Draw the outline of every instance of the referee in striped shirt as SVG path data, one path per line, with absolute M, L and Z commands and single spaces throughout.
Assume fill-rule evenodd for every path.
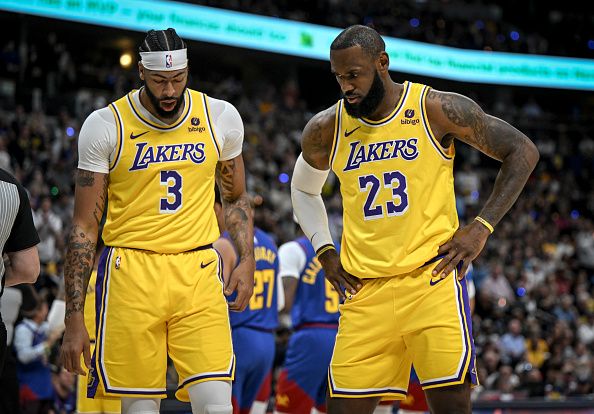
M 0 276 L 1 282 L 0 295 L 1 297 L 5 285 L 10 286 L 21 283 L 34 283 L 40 272 L 40 266 L 37 248 L 36 246 L 40 240 L 33 223 L 32 213 L 27 193 L 23 186 L 7 171 L 0 169 L 0 248 L 3 260 L 0 260 Z M 0 374 L 2 371 L 6 352 L 7 332 L 0 315 Z

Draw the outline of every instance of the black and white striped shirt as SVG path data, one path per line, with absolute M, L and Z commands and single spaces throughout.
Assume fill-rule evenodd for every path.
M 0 168 L 0 252 L 5 253 L 12 253 L 27 249 L 34 246 L 39 243 L 39 237 L 33 223 L 31 208 L 27 194 L 25 189 L 11 174 Z M 4 286 L 4 275 L 5 271 L 4 260 L 0 260 L 0 277 L 2 281 L 2 289 Z

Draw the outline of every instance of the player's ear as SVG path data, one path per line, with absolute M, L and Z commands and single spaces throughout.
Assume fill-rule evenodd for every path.
M 140 79 L 144 81 L 145 80 L 144 71 L 144 67 L 141 62 L 138 62 L 139 75 Z
M 389 58 L 388 54 L 384 51 L 381 51 L 376 61 L 376 67 L 379 72 L 388 72 L 389 68 Z

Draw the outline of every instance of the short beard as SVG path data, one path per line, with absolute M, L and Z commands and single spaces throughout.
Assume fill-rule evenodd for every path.
M 151 103 L 155 109 L 158 115 L 163 118 L 172 118 L 178 111 L 181 106 L 184 102 L 184 94 L 187 87 L 187 82 L 184 87 L 179 97 L 168 97 L 161 99 L 156 96 L 150 89 L 145 82 L 144 89 Z M 171 111 L 167 111 L 160 107 L 160 100 L 167 100 L 169 99 L 176 99 L 176 103 L 174 107 Z
M 365 97 L 357 104 L 350 104 L 348 100 L 344 99 L 344 107 L 349 115 L 356 118 L 367 117 L 373 114 L 385 96 L 385 89 L 378 72 L 376 70 L 373 82 L 369 91 Z M 344 98 L 347 98 L 344 94 Z

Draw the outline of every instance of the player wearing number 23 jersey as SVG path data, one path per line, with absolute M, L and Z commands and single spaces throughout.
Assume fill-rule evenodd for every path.
M 334 140 L 329 164 L 340 181 L 343 204 L 344 224 L 340 257 L 344 270 L 362 279 L 363 288 L 341 307 L 342 317 L 329 375 L 331 395 L 335 397 L 378 396 L 401 400 L 406 394 L 411 362 L 415 366 L 424 389 L 447 385 L 462 384 L 468 372 L 475 383 L 474 356 L 466 283 L 453 276 L 441 280 L 430 275 L 437 262 L 437 249 L 452 237 L 458 226 L 453 185 L 453 169 L 454 147 L 444 148 L 434 137 L 427 121 L 425 99 L 430 87 L 405 81 L 400 99 L 389 116 L 377 121 L 348 115 L 342 100 L 336 104 Z M 388 343 L 382 339 L 388 337 L 397 338 Z M 360 352 L 354 355 L 351 350 L 357 348 Z M 380 360 L 374 356 L 385 355 Z
M 230 381 L 233 377 L 235 362 L 232 347 L 227 305 L 223 294 L 219 258 L 211 244 L 220 236 L 213 207 L 214 200 L 215 169 L 218 162 L 235 158 L 241 153 L 243 129 L 239 115 L 232 105 L 186 88 L 179 118 L 172 124 L 163 123 L 144 108 L 139 97 L 141 91 L 133 91 L 108 106 L 91 114 L 83 126 L 80 138 L 80 169 L 109 174 L 107 217 L 103 232 L 106 248 L 100 260 L 96 285 L 97 343 L 93 358 L 88 390 L 90 396 L 121 396 L 143 398 L 162 398 L 166 396 L 165 382 L 166 358 L 170 355 L 179 374 L 178 398 L 188 401 L 187 387 L 200 382 L 214 380 Z
M 460 412 L 471 413 L 470 387 L 477 382 L 467 286 L 463 279 L 470 262 L 479 255 L 491 233 L 519 195 L 538 159 L 538 150 L 524 134 L 503 121 L 485 113 L 473 100 L 454 93 L 434 90 L 428 86 L 409 82 L 402 84 L 393 81 L 389 73 L 390 59 L 384 40 L 372 27 L 353 25 L 340 32 L 330 46 L 330 67 L 342 93 L 342 100 L 313 116 L 304 129 L 302 139 L 302 153 L 296 161 L 291 184 L 291 194 L 294 211 L 304 233 L 311 242 L 330 282 L 337 290 L 343 285 L 346 293 L 329 374 L 328 413 L 359 412 L 369 414 L 381 399 L 403 399 L 413 364 L 432 411 L 436 413 Z M 454 142 L 456 138 L 502 162 L 492 194 L 476 219 L 460 229 L 456 214 L 453 179 Z M 343 207 L 343 232 L 340 256 L 334 246 L 321 193 L 331 168 L 339 180 Z

